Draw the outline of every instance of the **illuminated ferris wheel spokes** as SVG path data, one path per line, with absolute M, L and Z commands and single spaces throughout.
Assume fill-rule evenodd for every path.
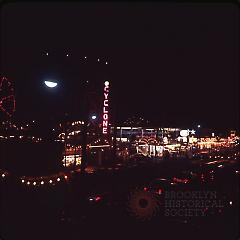
M 0 110 L 4 113 L 9 117 L 13 117 L 12 116 L 15 111 L 16 105 L 14 91 L 13 85 L 11 81 L 10 81 L 5 77 L 1 77 L 0 80 Z

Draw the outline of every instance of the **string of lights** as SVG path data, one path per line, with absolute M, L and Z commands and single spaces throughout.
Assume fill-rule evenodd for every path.
M 25 176 L 21 176 L 16 178 L 17 183 L 20 183 L 25 186 L 32 186 L 37 187 L 49 185 L 53 186 L 61 182 L 63 182 L 65 183 L 69 181 L 70 175 L 62 172 L 59 172 L 59 173 L 47 176 Z M 8 179 L 11 175 L 8 171 L 0 169 L 0 175 L 2 180 L 4 180 Z
M 74 57 L 78 57 L 80 61 L 81 60 L 84 60 L 82 61 L 86 62 L 90 60 L 92 60 L 97 63 L 102 63 L 106 65 L 110 64 L 109 63 L 109 61 L 105 59 L 95 58 L 91 58 L 87 56 L 84 56 L 80 57 L 76 55 L 71 53 L 71 55 L 69 52 L 64 54 L 63 52 L 62 56 L 64 56 L 68 58 Z M 53 55 L 54 57 L 54 53 L 50 55 L 49 51 L 46 51 L 42 54 L 45 56 L 49 57 Z

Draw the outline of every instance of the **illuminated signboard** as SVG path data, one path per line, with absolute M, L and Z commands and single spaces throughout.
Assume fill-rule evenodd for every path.
M 183 137 L 187 137 L 189 135 L 189 131 L 187 130 L 181 130 L 180 132 L 180 136 Z
M 109 81 L 105 81 L 104 84 L 104 92 L 103 109 L 103 121 L 102 125 L 103 129 L 102 130 L 103 134 L 108 134 L 109 115 Z

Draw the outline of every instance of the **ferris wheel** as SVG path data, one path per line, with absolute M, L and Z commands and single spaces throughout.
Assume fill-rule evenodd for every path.
M 9 117 L 13 117 L 12 116 L 15 111 L 16 107 L 16 102 L 15 97 L 13 84 L 10 80 L 5 77 L 0 77 L 0 114 L 1 112 L 5 114 Z

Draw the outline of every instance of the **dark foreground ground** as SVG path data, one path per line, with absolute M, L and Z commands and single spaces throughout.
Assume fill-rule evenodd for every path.
M 126 211 L 130 194 L 134 189 L 146 186 L 156 177 L 171 177 L 176 176 L 181 173 L 185 169 L 191 169 L 209 171 L 199 165 L 193 166 L 187 161 L 180 161 L 176 162 L 165 162 L 158 164 L 142 164 L 131 168 L 124 167 L 116 171 L 103 171 L 93 174 L 82 175 L 79 173 L 74 175 L 70 182 L 59 184 L 53 187 L 32 188 L 17 184 L 14 180 L 1 183 L 1 202 L 0 229 L 1 239 L 7 240 L 32 239 L 118 239 L 135 239 L 139 238 L 156 239 L 213 239 L 236 240 L 239 233 L 239 221 L 238 217 L 239 201 L 237 189 L 239 188 L 238 181 L 240 177 L 235 178 L 228 174 L 229 171 L 223 172 L 219 176 L 216 184 L 212 189 L 222 193 L 223 186 L 228 186 L 223 190 L 229 195 L 227 201 L 232 199 L 233 203 L 230 207 L 228 206 L 224 207 L 222 213 L 209 217 L 201 217 L 185 218 L 181 217 L 171 218 L 159 216 L 153 217 L 147 220 L 139 220 L 136 216 L 132 216 Z M 101 199 L 99 202 L 89 201 L 89 197 L 98 195 Z M 235 171 L 236 165 L 225 168 Z M 205 187 L 211 189 L 207 179 Z

